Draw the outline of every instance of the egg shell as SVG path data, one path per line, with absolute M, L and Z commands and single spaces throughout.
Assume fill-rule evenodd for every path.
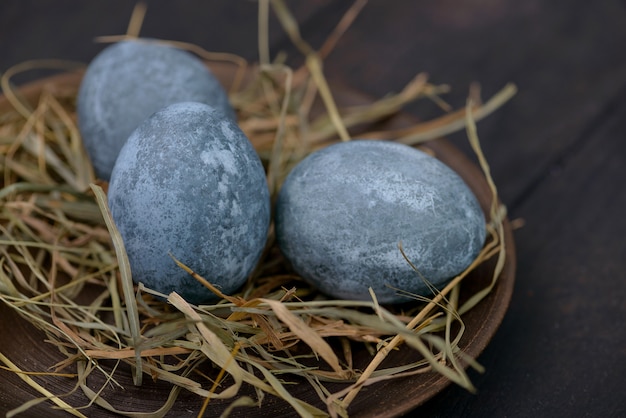
M 77 109 L 79 128 L 87 152 L 93 164 L 96 175 L 103 180 L 109 180 L 114 163 L 121 148 L 135 128 L 145 119 L 155 112 L 168 105 L 179 102 L 192 101 L 212 105 L 234 119 L 236 115 L 230 104 L 226 93 L 220 83 L 200 60 L 186 51 L 147 40 L 130 40 L 114 44 L 104 49 L 90 63 L 81 82 L 77 99 Z
M 240 288 L 258 262 L 266 241 L 270 218 L 270 200 L 264 169 L 252 145 L 234 121 L 208 105 L 197 103 L 180 103 L 171 105 L 152 115 L 134 131 L 122 149 L 113 170 L 108 192 L 109 204 L 113 218 L 123 238 L 134 280 L 165 294 L 175 291 L 192 303 L 207 303 L 217 300 L 216 296 L 175 264 L 169 253 L 229 295 Z
M 462 179 L 445 164 L 423 152 L 402 144 L 372 140 L 354 140 L 329 146 L 311 154 L 298 164 L 287 177 L 279 194 L 276 209 L 276 236 L 280 249 L 298 274 L 328 295 L 341 299 L 372 300 L 367 288 L 372 287 L 380 303 L 400 303 L 412 300 L 388 286 L 418 295 L 433 296 L 424 279 L 439 289 L 454 276 L 462 271 L 476 258 L 484 243 L 486 235 L 485 218 L 477 199 Z M 399 250 L 398 243 L 419 272 L 412 269 Z

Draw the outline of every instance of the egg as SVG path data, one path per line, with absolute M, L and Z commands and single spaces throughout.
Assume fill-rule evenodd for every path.
M 194 102 L 184 102 L 171 105 L 153 114 L 136 129 L 122 148 L 113 169 L 108 191 L 108 197 L 111 214 L 124 241 L 134 281 L 164 294 L 175 291 L 191 303 L 208 303 L 218 300 L 216 296 L 177 265 L 171 255 L 229 295 L 242 286 L 259 260 L 267 238 L 270 219 L 269 193 L 264 170 L 260 160 L 248 139 L 232 119 L 208 105 Z
M 338 299 L 372 300 L 368 288 L 373 289 L 379 302 L 389 304 L 407 302 L 411 298 L 398 293 L 396 289 L 422 296 L 434 296 L 427 282 L 440 289 L 475 259 L 483 246 L 486 236 L 485 217 L 475 196 L 462 179 L 450 168 L 435 158 L 408 145 L 376 140 L 354 140 L 329 146 L 306 157 L 288 175 L 280 191 L 276 206 L 276 238 L 282 252 L 297 273 L 327 295 Z M 403 257 L 399 248 L 400 242 L 407 257 L 417 267 L 416 272 Z
M 130 40 L 112 44 L 99 53 L 89 65 L 81 82 L 77 98 L 77 109 L 79 129 L 87 152 L 91 160 L 96 174 L 99 178 L 108 181 L 119 151 L 135 128 L 153 113 L 168 105 L 179 102 L 192 101 L 212 105 L 234 119 L 235 114 L 220 83 L 200 60 L 186 51 L 147 40 Z

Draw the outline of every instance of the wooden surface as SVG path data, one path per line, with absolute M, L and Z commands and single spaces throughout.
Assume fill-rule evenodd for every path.
M 626 173 L 626 2 L 614 0 L 592 2 L 551 0 L 480 0 L 427 2 L 371 0 L 326 61 L 325 71 L 330 80 L 376 97 L 401 89 L 416 72 L 427 71 L 433 82 L 450 84 L 453 92 L 445 97 L 455 107 L 463 106 L 470 83 L 479 81 L 485 99 L 509 82 L 517 83 L 520 92 L 511 102 L 477 126 L 500 193 L 512 219 L 521 218 L 526 224 L 515 233 L 518 265 L 515 290 L 508 314 L 497 334 L 479 359 L 487 372 L 470 375 L 480 391 L 474 396 L 453 385 L 414 412 L 420 416 L 501 417 L 555 416 L 626 417 L 626 240 L 626 191 L 623 184 Z M 59 58 L 88 62 L 103 46 L 92 42 L 95 36 L 124 33 L 134 3 L 129 1 L 85 2 L 78 0 L 3 0 L 0 4 L 0 71 L 28 59 Z M 251 1 L 150 1 L 142 35 L 193 42 L 209 50 L 234 52 L 256 61 L 256 3 Z M 301 25 L 303 37 L 318 48 L 351 2 L 313 1 L 291 2 Z M 271 34 L 272 54 L 285 49 L 296 63 L 297 54 L 277 25 Z M 427 120 L 440 112 L 433 104 L 421 102 L 407 108 L 411 114 Z M 463 133 L 449 136 L 462 149 L 467 149 Z M 35 71 L 17 80 L 23 82 L 41 75 Z

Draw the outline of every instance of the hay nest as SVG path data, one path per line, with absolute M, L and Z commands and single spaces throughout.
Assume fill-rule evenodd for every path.
M 287 269 L 271 234 L 262 261 L 239 294 L 225 295 L 186 266 L 178 264 L 221 297 L 219 304 L 195 307 L 176 294 L 156 296 L 157 292 L 133 283 L 120 236 L 107 209 L 105 185 L 96 181 L 76 126 L 75 101 L 80 71 L 52 78 L 32 91 L 12 88 L 10 78 L 17 73 L 35 67 L 74 69 L 75 64 L 53 61 L 28 62 L 8 70 L 1 79 L 5 105 L 0 116 L 0 298 L 5 312 L 14 311 L 46 335 L 45 350 L 58 350 L 63 358 L 40 375 L 68 378 L 89 401 L 86 405 L 70 404 L 66 395 L 45 387 L 0 350 L 0 361 L 42 395 L 10 412 L 15 415 L 46 399 L 75 416 L 84 416 L 80 409 L 94 403 L 109 411 L 130 417 L 136 414 L 106 400 L 107 389 L 122 387 L 117 373 L 130 368 L 136 386 L 151 380 L 171 384 L 161 408 L 143 416 L 163 416 L 174 407 L 182 388 L 204 399 L 198 417 L 213 403 L 219 402 L 225 415 L 237 407 L 263 405 L 266 394 L 282 399 L 301 416 L 348 416 L 348 408 L 366 385 L 433 371 L 470 390 L 474 390 L 465 370 L 467 365 L 481 371 L 481 366 L 459 348 L 465 329 L 463 315 L 479 304 L 495 287 L 506 263 L 505 213 L 478 142 L 474 121 L 494 111 L 512 96 L 516 88 L 508 86 L 484 104 L 472 96 L 464 109 L 448 110 L 438 119 L 386 129 L 380 122 L 391 119 L 408 103 L 422 98 L 445 104 L 439 96 L 449 88 L 430 84 L 425 74 L 419 74 L 399 93 L 360 106 L 342 107 L 325 79 L 321 63 L 358 12 L 362 1 L 351 8 L 319 51 L 314 51 L 299 35 L 293 17 L 280 1 L 271 3 L 286 32 L 305 56 L 305 64 L 296 70 L 269 60 L 267 45 L 261 42 L 260 63 L 252 66 L 234 55 L 209 53 L 192 44 L 174 43 L 201 56 L 230 87 L 230 99 L 238 113 L 240 125 L 257 149 L 265 165 L 272 195 L 276 193 L 290 168 L 311 151 L 353 136 L 390 139 L 415 146 L 459 129 L 465 129 L 488 186 L 487 212 L 489 237 L 477 260 L 442 290 L 399 307 L 381 307 L 374 296 L 367 302 L 328 299 Z M 461 284 L 480 268 L 488 276 L 487 285 L 461 293 Z M 126 36 L 102 39 L 109 42 L 136 35 L 145 9 L 137 8 Z M 293 382 L 304 383 L 318 401 L 309 403 L 292 394 Z M 410 361 L 385 363 L 400 347 L 411 352 Z M 101 387 L 86 383 L 98 374 Z M 261 25 L 259 37 L 266 39 L 267 28 Z M 262 17 L 270 4 L 261 2 Z

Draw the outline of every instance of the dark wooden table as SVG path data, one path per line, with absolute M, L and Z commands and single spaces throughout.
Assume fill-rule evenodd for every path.
M 453 92 L 445 97 L 455 107 L 463 106 L 470 83 L 480 82 L 485 99 L 511 81 L 519 86 L 519 94 L 496 113 L 478 124 L 479 134 L 494 177 L 512 219 L 524 219 L 524 226 L 515 232 L 518 261 L 516 285 L 510 308 L 496 336 L 478 360 L 486 367 L 486 374 L 470 374 L 480 393 L 473 395 L 453 385 L 414 412 L 419 416 L 510 417 L 626 417 L 626 190 L 623 183 L 626 179 L 626 2 L 615 0 L 590 2 L 554 0 L 480 0 L 431 2 L 371 0 L 326 61 L 327 78 L 375 97 L 400 89 L 416 72 L 427 71 L 435 83 L 450 83 Z M 124 33 L 133 7 L 130 1 L 85 2 L 78 0 L 3 0 L 0 4 L 0 71 L 28 59 L 59 58 L 88 62 L 103 46 L 92 41 L 95 36 Z M 179 2 L 151 1 L 141 35 L 192 42 L 209 50 L 234 52 L 254 62 L 257 58 L 256 2 L 186 0 Z M 319 0 L 291 3 L 301 24 L 302 35 L 317 48 L 351 3 Z M 282 31 L 276 25 L 270 37 L 273 53 L 282 50 L 297 55 Z M 406 109 L 424 120 L 439 113 L 435 106 L 422 102 Z M 462 132 L 449 138 L 462 149 L 466 141 Z M 17 81 L 23 82 L 40 75 L 32 72 Z

